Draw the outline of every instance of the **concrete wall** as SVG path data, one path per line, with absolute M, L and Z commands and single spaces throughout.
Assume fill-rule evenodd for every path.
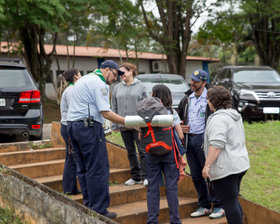
M 29 224 L 59 224 L 63 223 L 68 224 L 87 224 L 85 223 L 100 224 L 106 223 L 115 224 L 117 223 L 105 217 L 100 215 L 63 195 L 20 174 L 15 171 L 3 166 L 0 164 L 1 168 L 0 173 L 0 205 L 3 207 L 7 207 Z

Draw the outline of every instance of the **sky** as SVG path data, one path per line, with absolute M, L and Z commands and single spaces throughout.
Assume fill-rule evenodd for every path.
M 195 23 L 192 28 L 193 33 L 196 33 L 199 29 L 199 27 L 203 25 L 203 23 L 207 20 L 208 16 L 208 12 L 203 12 L 200 17 Z M 152 1 L 150 1 L 150 4 L 146 4 L 144 7 L 149 11 L 152 11 L 155 16 L 159 16 L 158 10 L 156 4 L 151 4 Z M 219 11 L 221 10 L 225 10 L 230 7 L 229 6 L 228 4 L 224 4 L 222 7 L 214 9 Z M 206 5 L 207 3 L 207 6 L 211 4 L 216 2 L 216 0 L 207 0 Z

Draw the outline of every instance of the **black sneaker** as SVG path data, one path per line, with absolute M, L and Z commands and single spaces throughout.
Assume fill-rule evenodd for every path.
M 108 212 L 108 213 L 103 216 L 105 216 L 110 219 L 116 218 L 117 217 L 117 213 L 113 212 Z

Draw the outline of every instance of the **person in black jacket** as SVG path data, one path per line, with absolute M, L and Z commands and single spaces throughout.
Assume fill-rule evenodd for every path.
M 212 112 L 207 104 L 207 88 L 206 88 L 208 77 L 207 71 L 199 70 L 195 70 L 191 77 L 191 89 L 185 93 L 186 95 L 179 104 L 178 109 L 178 113 L 182 121 L 182 125 L 181 125 L 184 135 L 187 161 L 190 168 L 191 176 L 197 192 L 198 194 L 198 202 L 199 208 L 191 214 L 191 217 L 199 217 L 209 215 L 209 218 L 222 218 L 225 214 L 221 200 L 217 196 L 209 183 L 209 180 L 206 182 L 202 175 L 202 171 L 205 163 L 205 156 L 203 150 L 203 145 L 204 133 L 207 119 Z M 211 208 L 211 202 L 213 202 L 213 211 Z

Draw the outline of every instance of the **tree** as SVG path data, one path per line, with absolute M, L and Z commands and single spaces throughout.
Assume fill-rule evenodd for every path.
M 279 65 L 280 53 L 279 49 L 280 47 L 280 5 L 278 0 L 243 0 L 242 3 L 242 8 L 252 27 L 254 36 L 254 43 L 256 51 L 260 58 L 261 64 L 270 66 L 278 70 Z
M 200 16 L 202 12 L 207 11 L 211 12 L 211 8 L 214 4 L 206 5 L 207 0 L 155 0 L 155 7 L 158 9 L 159 17 L 150 12 L 146 8 L 147 4 L 154 1 L 144 0 L 138 0 L 139 4 L 140 4 L 144 19 L 147 29 L 151 37 L 155 40 L 160 43 L 167 57 L 167 63 L 169 68 L 169 72 L 185 76 L 186 62 L 186 58 L 188 51 L 189 43 L 191 39 L 192 27 L 196 21 Z M 215 4 L 219 4 L 217 0 Z
M 137 53 L 138 49 L 142 49 L 143 42 L 147 43 L 148 36 L 144 29 L 142 21 L 141 12 L 138 6 L 134 4 L 129 0 L 100 0 L 95 3 L 95 9 L 93 13 L 94 17 L 93 18 L 95 22 L 95 26 L 91 28 L 88 37 L 88 44 L 95 42 L 102 42 L 103 47 L 112 47 L 117 49 L 120 51 L 122 49 L 126 51 L 126 60 L 128 60 L 128 52 L 133 49 Z M 121 54 L 119 53 L 121 63 L 123 59 Z M 137 58 L 136 61 L 137 64 Z
M 24 48 L 23 54 L 27 65 L 29 69 L 32 73 L 35 79 L 39 84 L 42 96 L 44 100 L 45 86 L 46 79 L 49 74 L 52 60 L 51 58 L 55 48 L 57 33 L 59 29 L 59 25 L 63 19 L 63 18 L 66 13 L 65 9 L 59 0 L 51 0 L 53 1 L 43 0 L 30 1 L 20 0 L 5 0 L 3 8 L 6 21 L 9 21 L 13 29 L 18 32 L 18 37 Z M 44 38 L 47 29 L 53 31 L 53 50 L 49 53 L 46 52 L 44 46 Z

